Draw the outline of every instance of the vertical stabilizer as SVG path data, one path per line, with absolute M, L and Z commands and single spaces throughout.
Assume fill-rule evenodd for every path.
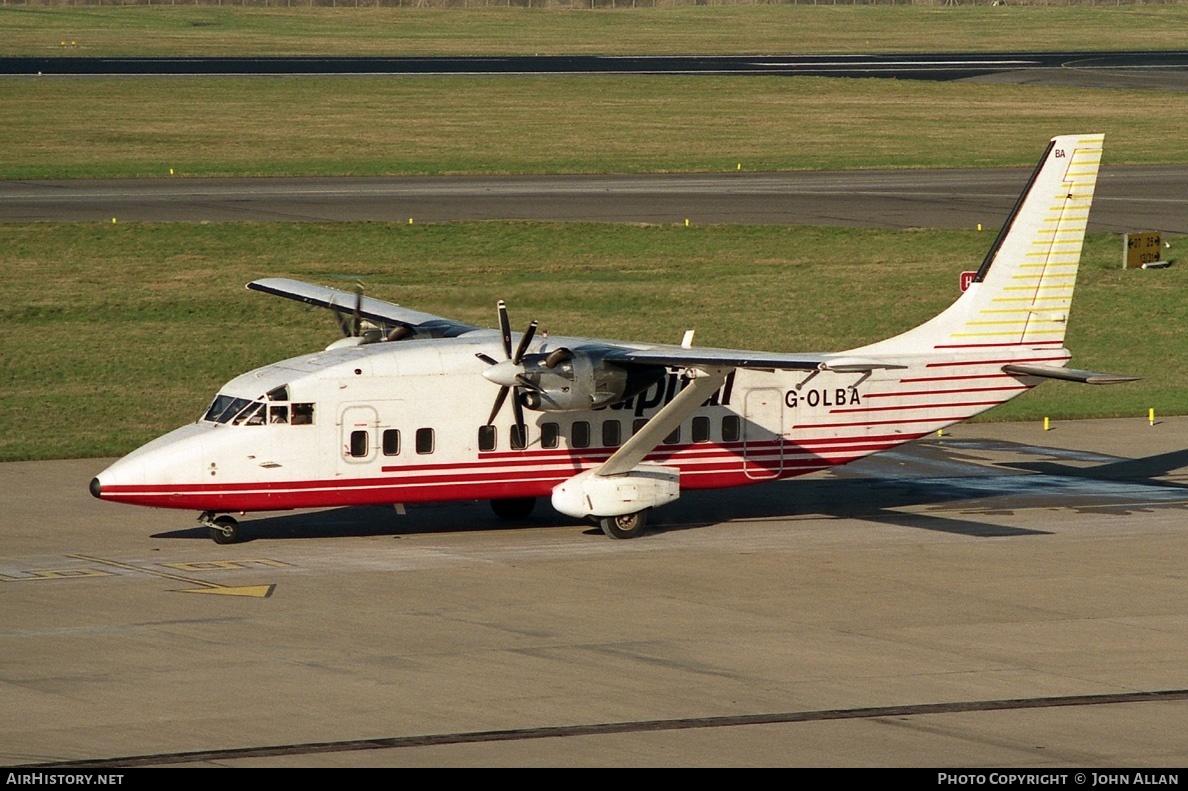
M 853 351 L 868 354 L 917 354 L 939 349 L 948 351 L 992 347 L 1060 348 L 1063 343 L 1088 218 L 1102 152 L 1103 134 L 1053 137 L 1030 180 L 984 260 L 971 286 L 952 306 L 928 322 L 893 338 Z

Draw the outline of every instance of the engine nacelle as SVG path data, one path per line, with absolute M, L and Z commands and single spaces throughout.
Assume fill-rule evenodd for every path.
M 613 405 L 636 395 L 664 377 L 667 370 L 662 366 L 622 366 L 606 361 L 598 351 L 571 350 L 562 349 L 547 353 L 528 355 L 523 360 L 524 372 L 521 376 L 521 404 L 528 409 L 550 412 L 580 411 Z

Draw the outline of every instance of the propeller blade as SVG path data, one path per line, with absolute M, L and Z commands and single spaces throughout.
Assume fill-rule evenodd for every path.
M 502 386 L 496 399 L 493 409 L 487 422 L 487 425 L 492 425 L 494 422 L 509 392 L 510 388 L 505 386 Z
M 484 353 L 476 353 L 476 357 L 489 365 L 493 366 L 499 364 L 495 359 Z
M 520 364 L 527 349 L 536 331 L 538 322 L 532 321 L 523 335 L 512 360 L 516 365 Z
M 498 309 L 500 324 L 500 328 L 506 357 L 510 360 L 512 356 L 511 335 L 510 323 L 505 302 L 502 300 L 498 300 Z
M 515 423 L 519 431 L 523 432 L 526 431 L 524 418 L 523 409 L 520 403 L 519 394 L 517 391 L 512 400 L 513 410 L 515 418 Z
M 350 322 L 345 313 L 336 307 L 334 309 L 334 315 L 337 323 L 344 337 L 352 337 Z
M 361 306 L 363 295 L 363 288 L 362 283 L 357 283 L 355 291 L 356 295 L 356 300 L 352 316 L 351 329 L 351 336 L 358 337 L 361 333 Z
M 539 393 L 544 392 L 543 389 L 531 381 L 523 374 L 517 374 L 516 380 L 519 386 L 531 391 Z

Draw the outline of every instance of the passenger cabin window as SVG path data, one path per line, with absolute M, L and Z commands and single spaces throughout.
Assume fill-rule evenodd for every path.
M 618 447 L 621 443 L 621 423 L 617 420 L 608 420 L 602 424 L 602 444 L 606 447 Z
M 510 432 L 511 442 L 511 448 L 514 450 L 522 450 L 526 448 L 528 444 L 528 429 L 527 425 L 513 425 Z
M 541 447 L 547 449 L 556 449 L 559 445 L 559 424 L 552 422 L 548 422 L 540 424 L 541 436 Z
M 681 430 L 679 426 L 663 439 L 663 444 L 678 444 L 680 441 Z
M 435 443 L 434 430 L 431 428 L 421 428 L 416 431 L 415 438 L 415 445 L 416 453 L 422 455 L 432 454 L 434 451 Z
M 585 421 L 574 421 L 572 428 L 572 446 L 576 448 L 587 448 L 590 444 L 590 424 Z
M 384 456 L 395 456 L 400 454 L 400 433 L 398 429 L 385 429 L 382 434 L 382 451 Z
M 368 456 L 369 438 L 369 432 L 365 430 L 356 430 L 351 432 L 349 451 L 351 456 L 356 458 Z
M 314 403 L 293 403 L 291 406 L 291 423 L 294 425 L 310 425 L 314 423 Z
M 632 434 L 638 434 L 648 422 L 648 419 L 644 418 L 638 418 L 633 421 L 632 426 Z
M 739 415 L 725 415 L 722 421 L 722 435 L 723 442 L 737 442 L 741 434 L 741 427 Z
M 691 428 L 692 430 L 692 441 L 695 443 L 702 443 L 710 441 L 710 418 L 703 416 L 693 417 Z
M 495 449 L 497 440 L 497 431 L 495 426 L 491 425 L 484 425 L 479 427 L 478 432 L 478 442 L 479 450 L 483 452 L 492 451 Z

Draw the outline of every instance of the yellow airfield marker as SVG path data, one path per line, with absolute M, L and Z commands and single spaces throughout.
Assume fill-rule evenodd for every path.
M 176 590 L 172 592 L 206 593 L 258 598 L 270 598 L 275 588 L 276 584 L 231 587 L 187 576 L 134 565 L 109 559 L 79 554 L 72 554 L 67 557 L 84 560 L 180 582 L 202 586 L 201 588 Z
M 271 596 L 275 588 L 275 584 L 264 585 L 233 587 L 224 587 L 178 590 L 174 592 L 178 592 L 226 595 L 261 598 L 267 598 Z
M 112 219 L 112 224 L 116 224 L 117 222 L 117 220 L 114 216 Z
M 741 163 L 738 163 L 737 168 L 738 171 L 741 171 Z
M 414 224 L 413 218 L 410 217 L 408 221 L 409 226 Z
M 688 227 L 690 226 L 690 222 L 688 218 L 686 218 L 685 221 L 685 226 Z
M 1045 416 L 1043 424 L 1043 431 L 1050 431 L 1050 424 L 1049 417 Z
M 1154 408 L 1149 408 L 1148 416 L 1149 424 L 1154 427 L 1155 424 L 1155 412 Z
M 977 224 L 977 229 L 979 232 L 982 231 L 982 224 L 980 223 Z

